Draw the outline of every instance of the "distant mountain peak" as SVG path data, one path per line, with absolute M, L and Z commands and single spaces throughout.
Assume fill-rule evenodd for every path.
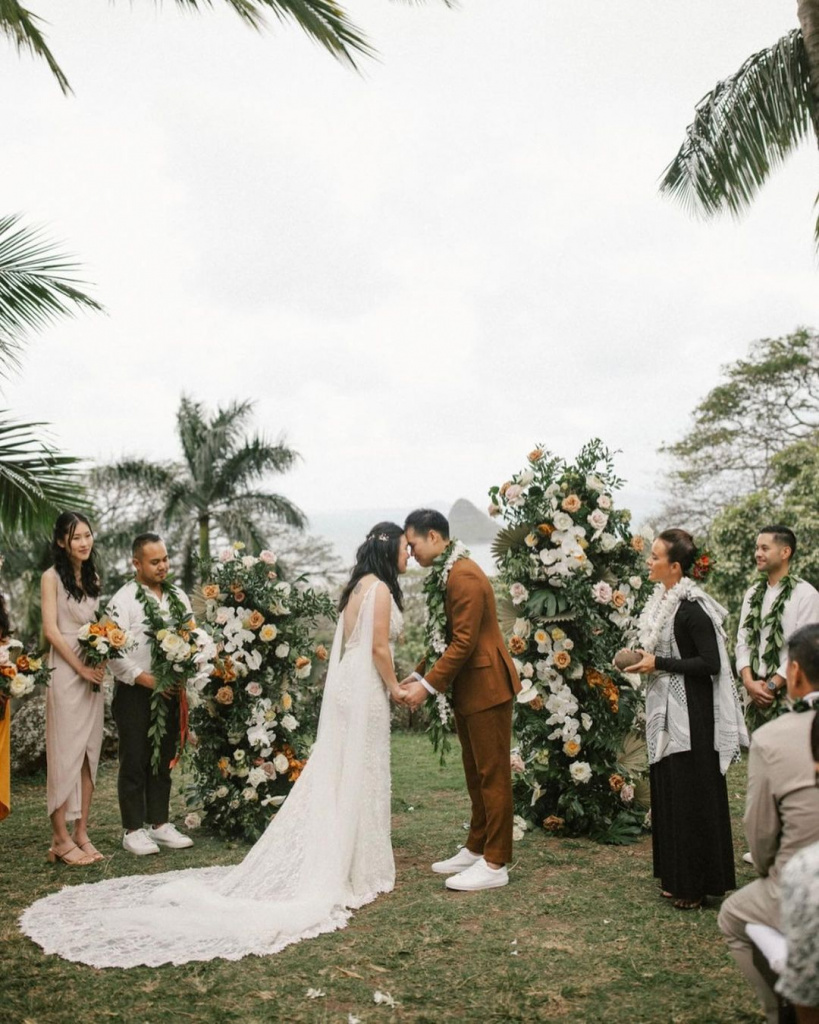
M 493 540 L 499 528 L 496 522 L 467 499 L 460 498 L 452 506 L 448 516 L 451 534 L 467 544 L 487 544 Z

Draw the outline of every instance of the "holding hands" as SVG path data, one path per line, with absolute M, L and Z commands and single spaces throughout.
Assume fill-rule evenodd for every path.
M 409 676 L 390 687 L 390 696 L 396 704 L 403 704 L 413 711 L 418 709 L 424 702 L 428 694 L 422 683 L 410 676 Z

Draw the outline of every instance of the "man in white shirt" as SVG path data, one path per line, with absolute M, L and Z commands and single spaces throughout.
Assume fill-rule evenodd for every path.
M 136 645 L 128 654 L 110 664 L 116 679 L 112 710 L 119 737 L 118 795 L 124 833 L 122 847 L 135 855 L 158 854 L 160 845 L 172 848 L 190 847 L 194 842 L 168 821 L 171 784 L 170 763 L 174 755 L 179 727 L 179 703 L 170 696 L 166 730 L 162 741 L 160 767 L 155 774 L 151 767 L 152 741 L 148 734 L 151 724 L 151 692 L 157 683 L 152 671 L 152 656 L 144 607 L 139 598 L 140 594 L 157 602 L 160 612 L 167 614 L 169 607 L 166 579 L 169 571 L 169 560 L 165 544 L 156 533 L 146 533 L 135 538 L 132 549 L 135 580 L 124 585 L 112 598 L 107 609 L 112 619 L 135 637 Z M 173 591 L 189 612 L 190 603 L 186 594 L 174 585 Z M 144 828 L 146 820 L 153 826 L 149 829 Z
M 747 694 L 746 712 L 750 731 L 780 714 L 786 709 L 787 640 L 796 630 L 809 623 L 819 622 L 819 592 L 809 583 L 790 573 L 790 564 L 796 553 L 796 538 L 792 530 L 780 524 L 763 527 L 757 538 L 755 558 L 757 568 L 764 576 L 749 588 L 743 600 L 736 646 L 736 666 Z

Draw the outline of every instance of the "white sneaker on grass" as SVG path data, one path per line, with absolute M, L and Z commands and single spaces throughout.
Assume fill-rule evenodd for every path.
M 123 848 L 128 852 L 138 856 L 154 854 L 159 853 L 159 846 L 150 838 L 146 829 L 142 828 L 129 832 L 126 831 L 123 836 L 122 843 Z
M 481 855 L 473 853 L 463 846 L 455 855 L 446 860 L 436 862 L 431 865 L 432 871 L 437 873 L 446 874 L 458 873 L 471 866 L 482 859 Z
M 448 889 L 460 891 L 472 891 L 505 886 L 509 882 L 508 872 L 505 866 L 495 869 L 489 867 L 484 858 L 480 857 L 473 865 L 446 880 L 445 884 Z
M 193 841 L 190 837 L 182 834 L 172 823 L 168 822 L 158 827 L 151 827 L 147 834 L 152 841 L 156 844 L 170 848 L 177 849 L 187 848 L 193 846 Z

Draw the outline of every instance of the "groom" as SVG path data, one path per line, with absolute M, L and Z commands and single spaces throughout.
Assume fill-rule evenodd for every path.
M 412 512 L 405 521 L 405 532 L 412 555 L 422 567 L 433 567 L 433 572 L 454 557 L 445 585 L 446 649 L 429 668 L 424 658 L 413 675 L 403 680 L 404 702 L 417 709 L 430 694 L 451 692 L 455 723 L 462 749 L 462 760 L 472 808 L 470 831 L 465 845 L 455 856 L 431 865 L 434 872 L 454 875 L 446 881 L 447 888 L 464 891 L 504 886 L 509 882 L 506 866 L 512 855 L 513 806 L 510 764 L 511 729 L 513 697 L 522 688 L 498 625 L 492 585 L 478 565 L 468 557 L 458 557 L 450 540 L 448 520 L 438 511 L 423 509 Z

